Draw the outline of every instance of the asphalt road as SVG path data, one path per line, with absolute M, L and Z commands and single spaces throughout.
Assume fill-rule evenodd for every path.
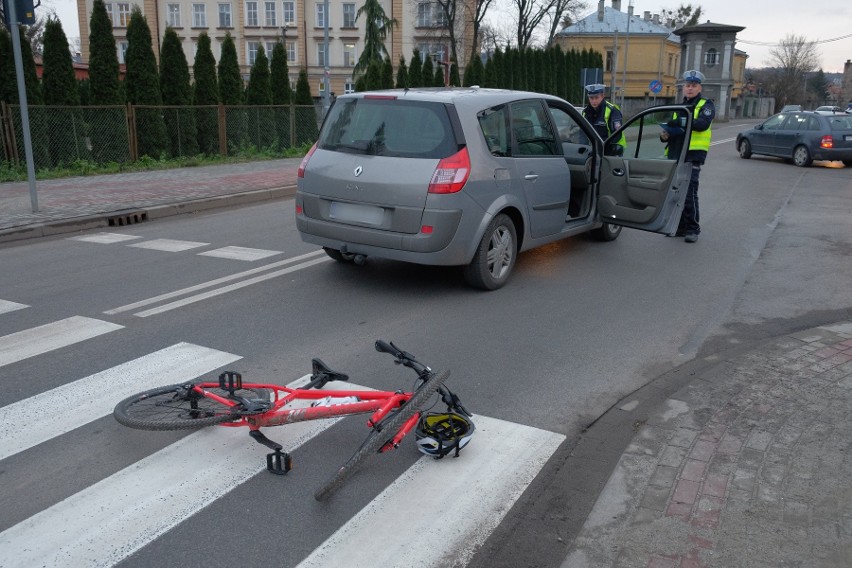
M 350 375 L 355 383 L 386 389 L 405 387 L 413 376 L 373 350 L 374 339 L 392 340 L 435 368 L 451 368 L 450 385 L 494 433 L 508 427 L 504 440 L 483 433 L 483 456 L 523 451 L 510 445 L 527 434 L 544 443 L 537 470 L 517 473 L 512 486 L 501 485 L 500 472 L 480 472 L 468 487 L 473 495 L 505 490 L 517 507 L 493 512 L 501 527 L 483 533 L 461 556 L 475 565 L 524 565 L 511 555 L 511 539 L 530 538 L 529 526 L 549 525 L 554 532 L 569 530 L 556 519 L 527 519 L 523 513 L 559 486 L 558 461 L 574 437 L 615 402 L 663 372 L 715 350 L 850 317 L 852 170 L 828 163 L 804 170 L 771 158 L 738 159 L 732 140 L 737 131 L 719 124 L 700 190 L 703 234 L 697 244 L 628 229 L 612 244 L 578 237 L 521 255 L 510 285 L 488 294 L 466 288 L 457 269 L 420 267 L 373 259 L 364 267 L 337 264 L 301 242 L 295 230 L 291 200 L 131 226 L 112 231 L 129 239 L 106 243 L 98 231 L 0 246 L 0 341 L 14 335 L 20 344 L 36 344 L 21 333 L 71 318 L 96 336 L 0 363 L 0 406 L 9 409 L 86 378 L 105 385 L 104 370 L 120 368 L 124 376 L 148 362 L 132 362 L 184 342 L 214 351 L 246 377 L 287 383 L 307 373 L 313 356 Z M 378 459 L 367 475 L 359 475 L 329 504 L 318 505 L 311 497 L 314 488 L 355 450 L 364 431 L 361 421 L 351 418 L 314 436 L 295 451 L 296 469 L 285 478 L 250 472 L 223 488 L 175 485 L 176 491 L 151 498 L 177 502 L 176 494 L 197 494 L 193 504 L 180 504 L 175 522 L 125 546 L 136 553 L 106 558 L 105 566 L 124 559 L 123 566 L 209 565 L 298 565 L 365 507 L 383 500 L 386 488 L 394 482 L 410 493 L 424 490 L 410 480 L 418 455 L 411 445 Z M 0 535 L 89 493 L 137 508 L 141 497 L 131 497 L 135 478 L 124 478 L 108 493 L 102 489 L 121 472 L 180 443 L 183 435 L 132 431 L 118 425 L 109 415 L 93 415 L 94 421 L 63 430 L 4 459 Z M 400 521 L 385 509 L 368 516 L 366 550 L 385 548 Z M 191 443 L 177 459 L 188 477 L 216 452 L 205 437 Z M 417 511 L 428 523 L 473 514 L 444 501 L 439 487 L 433 494 L 443 513 L 432 520 L 427 505 Z M 541 544 L 542 557 L 559 559 L 563 544 L 556 539 Z M 259 470 L 265 450 L 244 436 L 245 445 Z M 37 412 L 64 417 L 74 413 L 68 409 L 38 406 Z M 540 482 L 521 495 L 536 473 Z M 160 384 L 176 383 L 166 370 Z M 212 453 L 191 454 L 192 444 Z M 273 429 L 271 439 L 291 440 Z

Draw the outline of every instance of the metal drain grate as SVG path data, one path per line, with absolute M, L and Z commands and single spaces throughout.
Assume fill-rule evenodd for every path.
M 108 218 L 108 226 L 112 227 L 117 226 L 122 226 L 140 223 L 148 220 L 148 216 L 147 212 L 134 212 L 115 216 Z

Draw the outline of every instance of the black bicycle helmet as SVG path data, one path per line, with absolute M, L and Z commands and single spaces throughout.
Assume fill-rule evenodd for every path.
M 458 457 L 459 451 L 467 445 L 475 430 L 475 426 L 471 419 L 462 414 L 448 411 L 444 413 L 425 413 L 421 416 L 415 431 L 416 442 L 419 450 L 425 454 L 439 459 L 454 451 L 454 457 Z

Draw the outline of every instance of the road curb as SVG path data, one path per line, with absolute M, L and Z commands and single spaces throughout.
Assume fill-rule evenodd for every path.
M 95 214 L 29 224 L 0 230 L 0 244 L 106 227 L 126 226 L 146 221 L 185 214 L 199 213 L 224 208 L 250 205 L 261 202 L 295 196 L 296 185 L 285 186 L 202 198 L 148 207 L 133 207 Z

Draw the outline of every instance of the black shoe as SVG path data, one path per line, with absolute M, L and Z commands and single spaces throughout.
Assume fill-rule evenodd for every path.
M 687 233 L 685 236 L 685 242 L 690 243 L 695 243 L 698 239 L 699 234 L 693 233 Z

